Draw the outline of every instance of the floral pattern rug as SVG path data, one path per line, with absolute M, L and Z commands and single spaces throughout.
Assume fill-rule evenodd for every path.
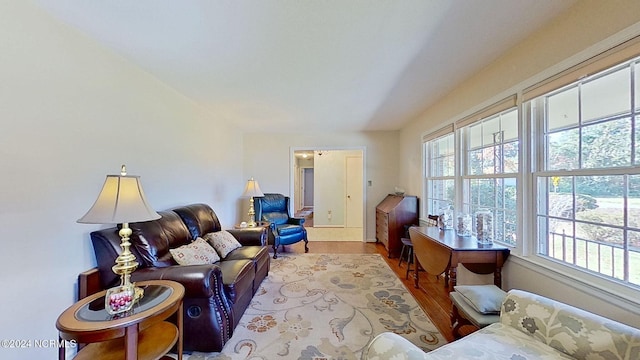
M 278 259 L 272 260 L 269 276 L 265 279 L 243 316 L 232 337 L 220 353 L 200 353 L 184 354 L 183 359 L 194 360 L 261 359 L 268 360 L 281 359 L 326 360 L 330 359 L 353 360 L 360 359 L 363 350 L 373 337 L 382 332 L 389 331 L 399 334 L 426 351 L 434 349 L 447 342 L 395 274 L 378 254 L 281 254 Z

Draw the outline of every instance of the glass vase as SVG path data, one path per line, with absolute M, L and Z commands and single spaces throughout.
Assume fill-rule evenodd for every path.
M 457 217 L 457 225 L 456 227 L 457 235 L 462 237 L 466 237 L 471 236 L 472 232 L 471 230 L 472 224 L 472 219 L 470 215 L 468 214 L 459 214 Z
M 120 286 L 114 287 L 107 290 L 105 297 L 105 309 L 110 315 L 114 315 L 123 313 L 129 311 L 133 307 L 135 299 L 135 287 L 132 285 L 122 285 Z
M 439 218 L 439 226 L 441 230 L 444 230 L 453 229 L 453 210 L 449 207 L 441 210 Z
M 493 244 L 494 235 L 493 220 L 493 215 L 491 211 L 487 210 L 480 210 L 475 213 L 475 232 L 478 243 L 484 245 L 489 244 Z

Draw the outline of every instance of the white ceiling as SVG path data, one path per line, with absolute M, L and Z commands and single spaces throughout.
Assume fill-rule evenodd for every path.
M 575 0 L 253 0 L 32 0 L 52 15 L 119 53 L 176 90 L 207 108 L 215 118 L 235 123 L 247 131 L 338 131 L 397 130 L 462 81 L 490 63 L 505 51 L 573 4 Z

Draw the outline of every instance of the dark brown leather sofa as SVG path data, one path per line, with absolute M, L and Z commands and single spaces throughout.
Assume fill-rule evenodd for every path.
M 194 204 L 159 212 L 162 218 L 152 221 L 128 224 L 133 231 L 130 241 L 132 245 L 130 249 L 140 264 L 138 268 L 132 275 L 132 281 L 152 280 L 159 279 L 177 281 L 185 286 L 184 308 L 184 351 L 219 352 L 231 336 L 241 317 L 264 278 L 269 274 L 270 258 L 266 244 L 266 235 L 262 228 L 247 230 L 226 230 L 234 235 L 243 246 L 228 254 L 226 258 L 214 264 L 202 265 L 180 266 L 172 258 L 169 250 L 189 243 L 198 237 L 210 232 L 221 231 L 220 223 L 214 211 L 207 204 Z M 110 270 L 121 250 L 117 227 L 91 232 L 91 238 L 96 256 L 101 287 L 105 289 L 117 285 L 120 278 Z

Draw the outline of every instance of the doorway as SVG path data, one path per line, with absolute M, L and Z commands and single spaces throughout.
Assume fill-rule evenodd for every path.
M 310 221 L 305 222 L 309 240 L 336 241 L 364 241 L 365 216 L 364 148 L 346 149 L 324 148 L 291 149 L 292 201 L 294 213 L 307 216 Z
M 302 171 L 301 185 L 302 199 L 302 208 L 305 209 L 313 208 L 314 198 L 314 167 L 306 167 L 301 169 Z
M 363 223 L 363 213 L 362 208 L 364 203 L 363 194 L 363 166 L 362 156 L 346 156 L 346 169 L 345 173 L 346 183 L 346 200 L 345 205 L 346 227 L 351 228 L 362 227 Z

